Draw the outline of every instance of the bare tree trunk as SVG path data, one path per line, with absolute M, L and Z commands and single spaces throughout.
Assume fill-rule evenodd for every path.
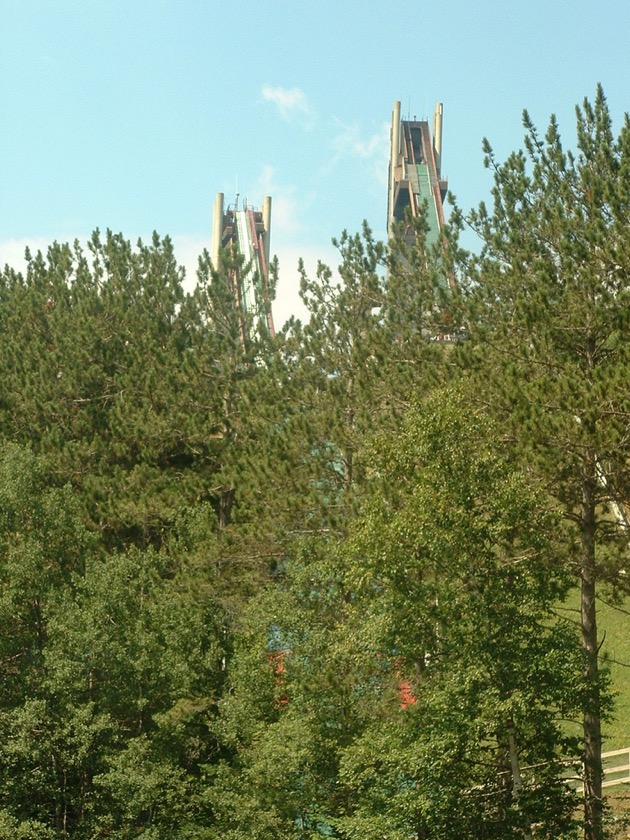
M 514 733 L 514 725 L 511 721 L 508 730 L 508 738 L 510 761 L 513 785 L 512 792 L 514 802 L 518 804 L 521 794 L 523 785 L 520 770 L 520 766 Z M 523 834 L 524 840 L 532 840 L 531 825 L 525 814 L 525 824 L 523 830 Z
M 594 456 L 582 484 L 581 538 L 582 542 L 581 575 L 581 619 L 582 641 L 585 656 L 586 704 L 583 719 L 584 813 L 584 840 L 603 840 L 602 751 L 599 672 L 598 667 L 598 640 L 596 616 L 596 580 L 595 557 L 596 501 L 596 461 Z

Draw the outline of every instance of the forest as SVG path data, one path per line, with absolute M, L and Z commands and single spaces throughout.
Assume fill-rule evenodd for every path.
M 230 283 L 240 259 L 226 252 L 217 267 L 200 255 L 196 286 L 188 293 L 168 236 L 133 245 L 121 234 L 95 231 L 88 244 L 53 242 L 45 253 L 28 254 L 24 274 L 5 266 L 0 281 L 0 581 L 0 839 L 270 840 L 469 840 L 527 838 L 604 840 L 614 829 L 602 788 L 602 734 L 615 715 L 615 698 L 598 628 L 599 597 L 619 606 L 628 592 L 628 510 L 630 492 L 630 119 L 615 136 L 603 91 L 577 108 L 577 148 L 565 149 L 554 117 L 542 136 L 525 113 L 525 145 L 501 163 L 485 144 L 485 164 L 494 174 L 492 202 L 467 213 L 454 204 L 440 247 L 425 248 L 421 221 L 412 247 L 402 235 L 385 245 L 368 228 L 338 238 L 339 266 L 299 272 L 308 321 L 291 320 L 274 336 L 253 327 L 247 340 Z M 480 237 L 478 253 L 465 252 L 458 236 L 466 225 Z

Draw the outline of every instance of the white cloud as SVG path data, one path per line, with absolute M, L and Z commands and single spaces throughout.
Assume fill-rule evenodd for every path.
M 388 147 L 387 133 L 383 130 L 376 133 L 365 139 L 360 136 L 360 129 L 357 123 L 352 124 L 341 124 L 341 129 L 333 140 L 332 145 L 336 152 L 341 155 L 348 154 L 353 154 L 365 158 L 369 158 L 375 155 L 383 153 L 383 149 Z M 387 129 L 387 124 L 384 124 L 384 129 Z
M 337 268 L 339 260 L 339 252 L 330 245 L 325 249 L 292 245 L 283 245 L 278 250 L 274 249 L 272 240 L 272 250 L 277 254 L 279 263 L 279 276 L 276 297 L 272 307 L 275 327 L 278 331 L 292 314 L 304 322 L 308 322 L 309 314 L 299 295 L 300 279 L 297 267 L 300 259 L 302 259 L 308 277 L 314 279 L 316 275 L 317 265 L 319 261 L 326 263 L 333 271 L 333 280 L 338 281 Z
M 197 282 L 197 275 L 198 259 L 204 249 L 211 250 L 211 236 L 205 237 L 181 234 L 172 236 L 173 247 L 176 259 L 179 265 L 184 266 L 186 274 L 184 284 L 184 288 L 187 292 L 191 292 L 194 288 Z
M 278 183 L 275 179 L 275 175 L 273 167 L 267 163 L 263 168 L 258 179 L 259 190 L 264 195 L 269 195 L 272 199 L 271 227 L 272 231 L 272 250 L 274 239 L 282 240 L 299 234 L 303 227 L 301 220 L 304 208 L 304 202 L 301 207 L 296 197 L 298 193 L 295 185 Z M 306 198 L 306 205 L 310 200 Z
M 306 131 L 314 127 L 315 115 L 307 100 L 305 93 L 298 87 L 291 88 L 275 87 L 266 84 L 262 86 L 263 100 L 273 103 L 284 120 L 291 122 L 297 119 L 303 119 L 302 126 Z
M 0 269 L 2 269 L 7 265 L 24 274 L 26 270 L 26 261 L 24 257 L 27 247 L 34 256 L 39 251 L 45 254 L 53 240 L 42 237 L 34 237 L 32 238 L 11 238 L 0 242 Z
M 314 278 L 318 260 L 322 260 L 335 270 L 338 262 L 338 252 L 330 245 L 324 250 L 290 243 L 288 235 L 300 229 L 295 217 L 295 202 L 290 197 L 279 195 L 272 206 L 272 253 L 278 257 L 280 271 L 276 299 L 273 305 L 273 312 L 276 329 L 280 329 L 292 315 L 304 321 L 308 321 L 308 313 L 299 296 L 299 286 L 300 280 L 297 268 L 299 259 L 303 259 L 308 276 Z M 198 259 L 204 248 L 210 248 L 210 236 L 206 237 L 182 234 L 176 234 L 172 238 L 176 261 L 187 270 L 184 287 L 189 293 L 193 290 L 197 281 L 196 275 Z M 27 246 L 34 255 L 39 249 L 45 254 L 52 240 L 41 237 L 10 239 L 0 242 L 0 271 L 7 265 L 24 274 L 26 268 L 24 253 Z M 277 248 L 273 238 L 273 225 L 278 229 Z M 73 242 L 76 237 L 64 237 L 57 240 Z M 271 178 L 272 172 L 263 172 L 263 177 Z M 85 237 L 78 237 L 79 241 L 85 248 Z M 145 242 L 150 241 L 150 236 L 140 236 Z M 130 238 L 133 243 L 137 242 L 138 236 Z
M 279 275 L 276 299 L 273 305 L 273 315 L 276 329 L 280 329 L 291 316 L 295 316 L 304 321 L 308 321 L 308 313 L 299 296 L 299 277 L 297 268 L 299 259 L 303 259 L 308 275 L 314 278 L 318 259 L 329 263 L 336 269 L 338 254 L 330 245 L 325 253 L 290 243 L 290 234 L 298 230 L 293 214 L 294 210 L 288 210 L 290 200 L 283 202 L 282 197 L 269 191 L 264 194 L 272 194 L 272 228 L 271 253 L 279 258 Z M 186 270 L 185 288 L 189 293 L 193 290 L 197 281 L 196 275 L 198 259 L 204 248 L 210 248 L 210 239 L 180 234 L 172 237 L 176 259 Z M 287 227 L 285 215 L 288 211 L 290 223 Z
M 390 148 L 389 123 L 383 122 L 378 131 L 366 137 L 362 137 L 360 125 L 356 123 L 346 124 L 338 121 L 339 129 L 332 141 L 333 156 L 327 167 L 331 168 L 347 158 L 359 158 L 371 164 L 373 174 L 379 186 L 386 188 L 389 156 Z

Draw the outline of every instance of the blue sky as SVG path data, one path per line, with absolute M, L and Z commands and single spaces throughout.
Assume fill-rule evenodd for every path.
M 298 310 L 296 263 L 301 255 L 311 267 L 317 258 L 335 262 L 330 240 L 345 228 L 354 233 L 366 218 L 379 238 L 385 235 L 388 138 L 393 102 L 400 99 L 404 116 L 430 117 L 438 99 L 444 103 L 443 171 L 461 206 L 468 209 L 489 196 L 491 177 L 483 168 L 481 142 L 486 135 L 501 159 L 522 143 L 521 113 L 525 106 L 542 130 L 555 112 L 567 145 L 574 143 L 574 107 L 603 83 L 617 129 L 630 105 L 629 0 L 480 0 L 476 3 L 455 0 L 398 2 L 341 0 L 230 0 L 0 0 L 0 80 L 3 115 L 0 137 L 0 261 L 17 264 L 26 244 L 42 247 L 53 240 L 85 239 L 95 227 L 120 231 L 133 240 L 156 231 L 173 237 L 178 255 L 191 275 L 200 249 L 210 245 L 213 200 L 219 190 L 232 202 L 237 191 L 254 206 L 268 193 L 273 197 L 271 250 L 280 258 L 281 273 L 276 322 Z

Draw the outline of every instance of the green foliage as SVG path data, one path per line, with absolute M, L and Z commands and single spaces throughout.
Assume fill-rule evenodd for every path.
M 564 736 L 558 719 L 575 714 L 582 694 L 581 656 L 572 625 L 555 619 L 553 606 L 567 591 L 571 579 L 557 562 L 557 517 L 546 512 L 543 499 L 496 454 L 496 436 L 479 413 L 471 413 L 469 404 L 442 394 L 413 411 L 396 440 L 379 440 L 374 455 L 374 494 L 359 521 L 344 562 L 353 601 L 348 638 L 354 641 L 367 624 L 373 655 L 390 662 L 393 677 L 410 682 L 415 702 L 399 713 L 401 719 L 370 726 L 363 737 L 343 755 L 342 768 L 356 810 L 340 822 L 354 836 L 377 837 L 391 818 L 392 837 L 416 832 L 425 837 L 511 837 L 536 821 L 548 837 L 572 836 L 572 799 L 558 781 L 563 758 L 572 755 L 571 743 Z M 388 800 L 398 803 L 384 814 L 382 803 Z M 515 742 L 516 764 L 509 750 L 510 738 Z M 540 768 L 531 775 L 525 768 L 533 764 Z M 373 814 L 375 830 L 367 828 Z
M 630 344 L 627 339 L 630 289 L 627 246 L 630 191 L 625 173 L 630 162 L 630 122 L 627 116 L 617 139 L 603 92 L 599 87 L 593 105 L 587 99 L 577 111 L 577 153 L 565 152 L 554 117 L 542 139 L 525 112 L 525 147 L 499 165 L 486 142 L 486 164 L 494 170 L 493 207 L 482 206 L 468 218 L 483 239 L 482 255 L 470 264 L 470 285 L 464 291 L 470 339 L 460 361 L 504 424 L 512 453 L 543 482 L 570 524 L 567 561 L 581 585 L 581 624 L 588 689 L 584 704 L 585 822 L 587 840 L 602 840 L 601 719 L 605 709 L 600 694 L 596 602 L 597 590 L 604 581 L 614 590 L 625 590 L 628 541 L 625 507 L 628 497 L 627 417 L 630 406 L 626 384 L 630 370 Z
M 84 517 L 72 488 L 47 487 L 44 461 L 14 444 L 4 444 L 0 451 L 0 562 L 3 688 L 0 703 L 0 800 L 7 836 L 39 837 L 58 836 L 94 837 L 108 825 L 112 836 L 136 836 L 141 826 L 158 825 L 156 837 L 169 826 L 182 826 L 194 807 L 192 771 L 213 747 L 203 719 L 216 699 L 222 680 L 224 613 L 206 585 L 198 592 L 192 587 L 202 576 L 189 567 L 176 541 L 170 553 L 136 550 L 104 556 L 83 523 Z M 188 527 L 187 546 L 198 551 L 204 529 Z
M 0 369 L 7 388 L 0 404 L 0 432 L 26 444 L 47 458 L 53 475 L 61 484 L 70 481 L 86 502 L 92 523 L 102 531 L 111 546 L 123 541 L 159 545 L 177 517 L 180 506 L 207 497 L 221 513 L 226 492 L 212 480 L 223 466 L 226 451 L 236 439 L 239 383 L 255 357 L 242 348 L 236 306 L 224 276 L 210 270 L 207 254 L 201 259 L 198 289 L 189 296 L 182 289 L 183 271 L 176 265 L 170 240 L 154 236 L 150 246 L 139 242 L 135 250 L 122 236 L 108 232 L 103 241 L 97 230 L 89 243 L 87 255 L 77 246 L 53 244 L 45 257 L 40 253 L 29 259 L 26 278 L 7 269 L 0 277 L 0 318 L 4 326 L 0 340 Z
M 25 692 L 36 691 L 40 682 L 49 621 L 55 592 L 58 588 L 69 585 L 72 575 L 82 569 L 85 557 L 93 542 L 81 521 L 81 510 L 70 488 L 51 488 L 46 486 L 41 465 L 31 453 L 13 444 L 5 444 L 0 447 L 0 579 L 2 584 L 0 598 L 0 656 L 3 672 L 2 703 L 11 705 L 19 700 Z
M 230 754 L 220 766 L 208 769 L 208 793 L 222 837 L 299 837 L 513 837 L 535 822 L 541 837 L 574 837 L 573 812 L 576 801 L 561 781 L 564 759 L 575 756 L 575 743 L 565 736 L 560 719 L 577 714 L 583 690 L 581 653 L 573 625 L 557 618 L 553 608 L 572 583 L 557 554 L 562 535 L 558 520 L 523 478 L 494 453 L 496 436 L 480 414 L 472 414 L 468 405 L 443 394 L 412 412 L 396 437 L 380 436 L 371 450 L 370 491 L 348 537 L 305 539 L 285 567 L 283 588 L 270 590 L 250 605 L 232 661 L 231 690 L 222 703 L 216 732 Z
M 278 838 L 576 838 L 575 797 L 562 780 L 577 749 L 565 722 L 584 714 L 588 840 L 602 838 L 596 775 L 599 721 L 609 703 L 593 608 L 600 579 L 617 599 L 625 586 L 627 532 L 621 525 L 630 487 L 626 441 L 628 350 L 627 250 L 629 122 L 615 140 L 603 94 L 578 110 L 578 153 L 564 152 L 554 119 L 542 140 L 526 115 L 526 147 L 500 166 L 486 148 L 495 176 L 494 204 L 468 217 L 485 242 L 478 258 L 459 251 L 456 223 L 431 250 L 420 218 L 385 247 L 366 226 L 359 235 L 341 234 L 337 274 L 321 263 L 312 278 L 299 266 L 309 323 L 291 320 L 276 337 L 239 308 L 234 286 L 244 260 L 226 251 L 214 267 L 206 251 L 200 256 L 196 288 L 186 295 L 169 238 L 132 245 L 120 235 L 95 233 L 87 246 L 53 244 L 45 254 L 28 255 L 25 277 L 7 268 L 0 275 L 0 373 L 5 384 L 0 409 L 0 838 Z M 581 577 L 582 650 L 563 602 L 577 573 Z M 463 372 L 458 391 L 442 387 Z
M 186 826 L 193 821 L 194 799 L 191 780 L 186 778 L 186 773 L 168 758 L 157 755 L 148 738 L 143 735 L 130 741 L 124 750 L 116 752 L 112 757 L 107 771 L 95 777 L 94 784 L 99 793 L 99 809 L 102 814 L 98 824 L 101 833 L 119 840 L 135 837 L 149 838 L 180 837 L 186 836 Z
M 624 376 L 629 364 L 627 334 L 628 290 L 626 277 L 625 228 L 630 195 L 626 181 L 618 175 L 625 168 L 630 124 L 626 124 L 615 142 L 603 93 L 599 89 L 594 107 L 587 101 L 578 112 L 578 156 L 564 152 L 554 119 L 543 141 L 525 114 L 526 151 L 513 154 L 502 166 L 496 163 L 489 148 L 487 162 L 495 171 L 494 206 L 491 212 L 482 205 L 469 219 L 484 241 L 484 250 L 472 276 L 470 330 L 474 351 L 497 406 L 503 408 L 512 427 L 520 430 L 519 438 L 532 464 L 554 463 L 555 488 L 567 508 L 575 509 L 580 503 L 580 478 L 585 472 L 588 452 L 595 450 L 606 481 L 625 499 L 624 418 L 628 407 Z M 495 367 L 498 356 L 504 361 L 500 377 Z M 600 492 L 604 504 L 610 495 L 604 486 Z
M 0 811 L 0 838 L 3 840 L 52 840 L 55 836 L 55 831 L 36 821 L 19 821 L 5 811 Z
M 240 510 L 254 522 L 260 546 L 261 520 L 268 519 L 273 535 L 265 549 L 281 564 L 287 544 L 309 535 L 344 531 L 356 501 L 365 487 L 367 472 L 366 441 L 375 429 L 396 430 L 414 392 L 444 375 L 443 353 L 428 341 L 415 319 L 423 308 L 431 312 L 436 271 L 433 260 L 423 268 L 423 277 L 414 277 L 400 255 L 397 263 L 388 267 L 389 257 L 383 244 L 375 240 L 367 224 L 361 234 L 351 236 L 345 231 L 336 243 L 340 257 L 337 273 L 320 262 L 315 277 L 309 277 L 301 265 L 301 294 L 311 317 L 306 325 L 291 320 L 276 340 L 272 353 L 261 357 L 256 376 L 245 384 L 246 405 L 255 409 L 250 416 L 249 437 L 241 436 L 242 455 L 241 470 L 247 473 L 247 483 L 239 498 Z M 417 258 L 413 249 L 407 249 L 404 256 Z

